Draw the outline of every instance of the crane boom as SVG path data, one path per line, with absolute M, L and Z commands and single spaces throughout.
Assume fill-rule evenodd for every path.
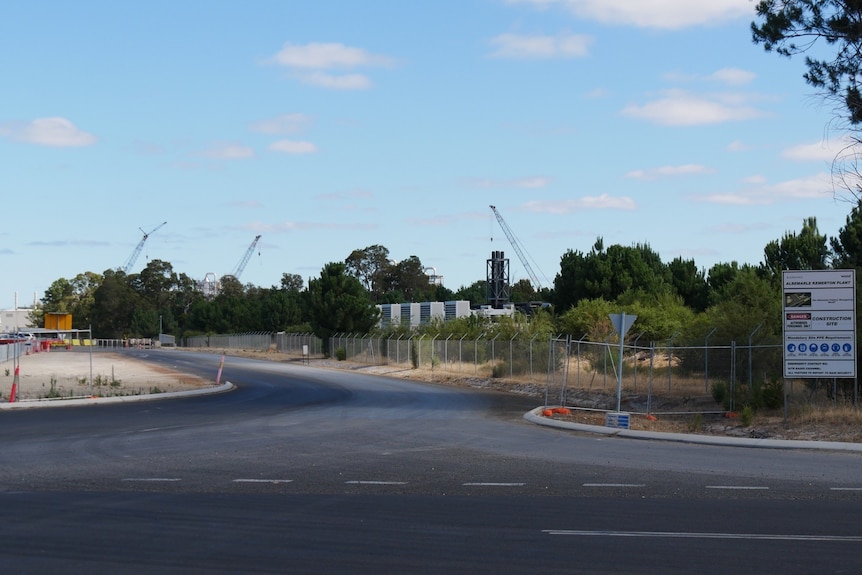
M 258 242 L 262 235 L 257 235 L 252 242 L 241 260 L 237 266 L 232 274 L 234 278 L 239 279 L 251 257 Z
M 519 242 L 499 212 L 494 205 L 489 205 L 494 214 L 501 228 L 512 246 L 530 278 L 536 291 L 544 288 L 530 265 L 529 261 L 521 247 Z
M 145 243 L 150 235 L 166 224 L 168 222 L 163 222 L 149 232 L 145 232 L 143 229 L 139 228 L 143 234 L 142 238 L 131 255 L 121 269 L 123 272 L 128 274 L 129 271 L 135 263 L 143 249 Z

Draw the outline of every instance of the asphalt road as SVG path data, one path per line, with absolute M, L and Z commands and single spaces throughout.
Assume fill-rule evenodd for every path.
M 222 377 L 238 385 L 236 391 L 213 396 L 117 405 L 0 412 L 0 570 L 4 573 L 529 573 L 862 573 L 862 455 L 848 453 L 732 448 L 589 436 L 530 425 L 521 416 L 533 405 L 522 398 L 302 366 L 227 357 Z M 133 353 L 150 360 L 215 378 L 219 356 L 171 351 Z

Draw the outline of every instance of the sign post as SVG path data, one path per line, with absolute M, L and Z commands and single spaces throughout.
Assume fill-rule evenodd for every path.
M 624 338 L 636 319 L 638 315 L 626 315 L 625 312 L 619 314 L 608 314 L 615 330 L 619 336 L 619 368 L 617 374 L 617 405 L 616 412 L 619 413 L 621 408 L 621 394 L 622 378 L 623 362 Z M 628 417 L 625 418 L 626 428 L 628 427 Z

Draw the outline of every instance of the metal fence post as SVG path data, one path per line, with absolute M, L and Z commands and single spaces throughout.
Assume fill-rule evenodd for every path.
M 709 347 L 708 343 L 709 339 L 714 333 L 717 329 L 717 327 L 713 327 L 713 329 L 706 335 L 704 343 L 704 376 L 705 380 L 704 387 L 704 393 L 709 393 L 709 374 L 708 365 Z
M 753 337 L 762 326 L 764 324 L 760 323 L 749 336 L 749 352 L 748 356 L 749 362 L 749 389 L 751 389 L 753 385 Z

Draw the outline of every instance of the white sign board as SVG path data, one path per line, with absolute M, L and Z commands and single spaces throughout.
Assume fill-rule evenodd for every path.
M 787 270 L 782 272 L 783 296 L 784 372 L 784 378 L 814 378 L 823 377 L 856 378 L 856 349 L 855 270 Z

